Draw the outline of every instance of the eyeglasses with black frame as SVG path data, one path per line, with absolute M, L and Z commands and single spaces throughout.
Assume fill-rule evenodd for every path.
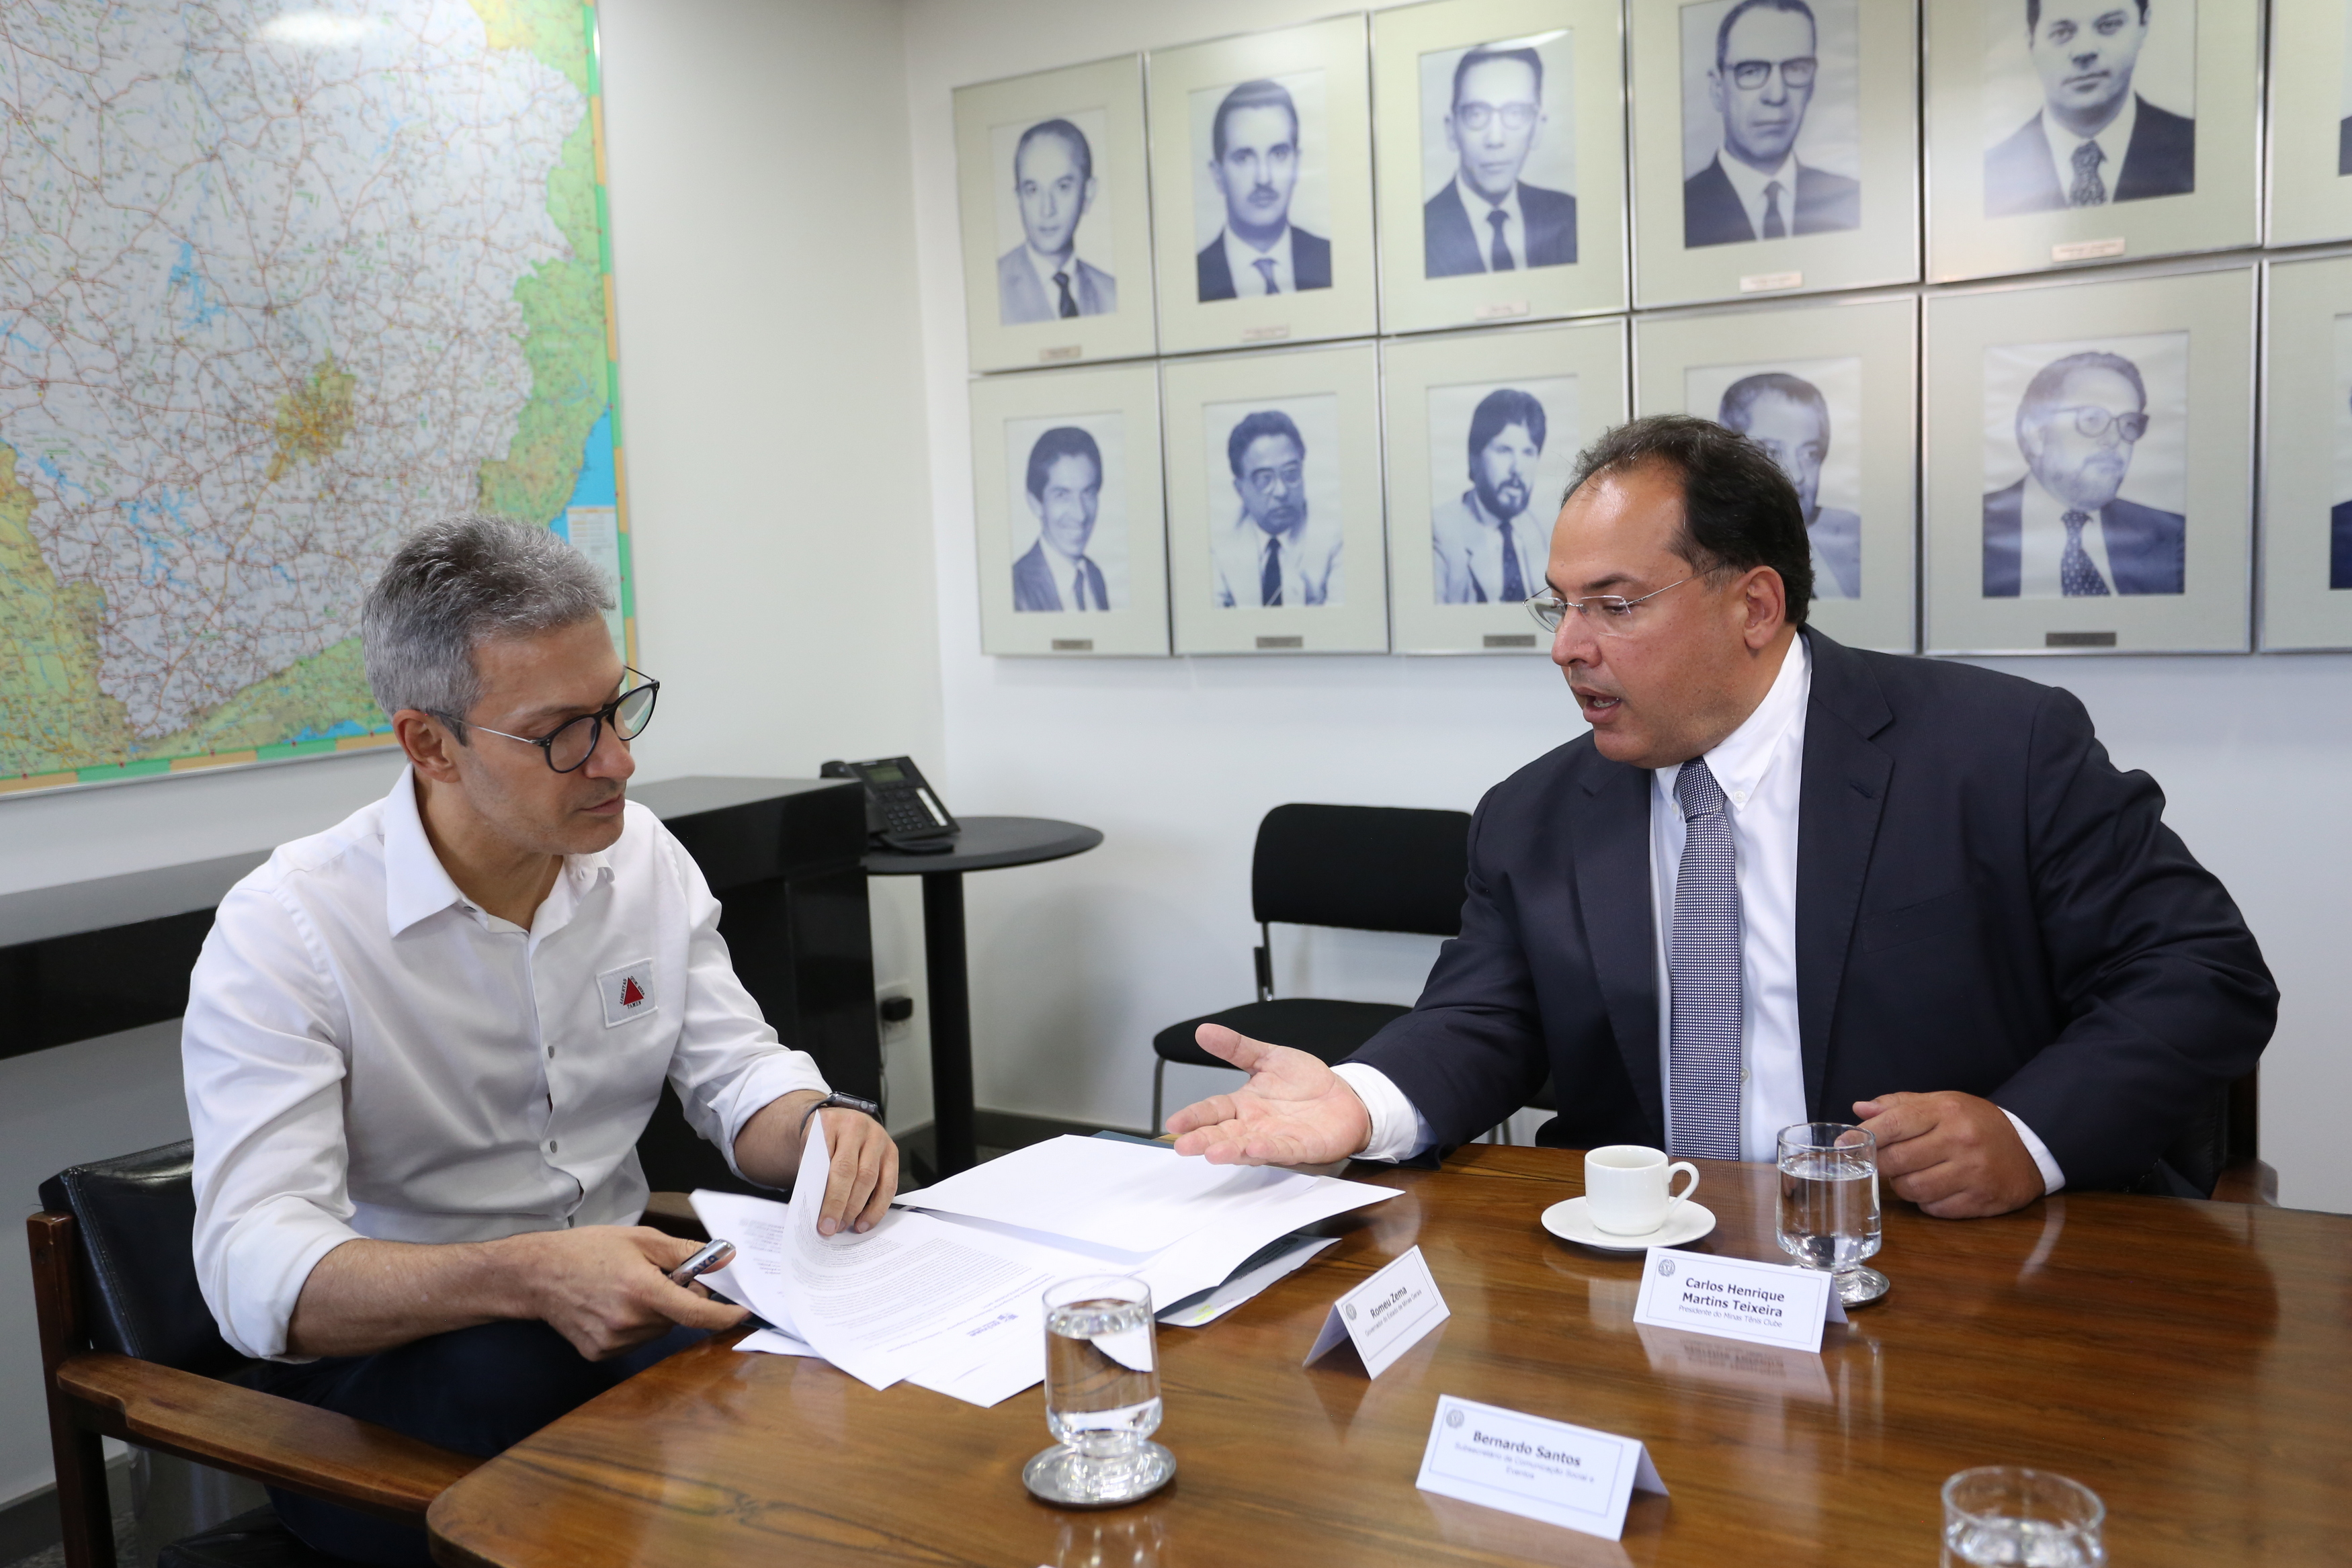
M 1622 635 L 1631 631 L 1636 618 L 1634 612 L 1639 605 L 1699 576 L 1695 574 L 1633 599 L 1614 595 L 1590 596 L 1580 599 L 1567 599 L 1549 586 L 1524 602 L 1531 614 L 1548 632 L 1556 633 L 1572 611 L 1602 635 Z
M 1818 62 L 1814 57 L 1796 57 L 1776 62 L 1758 59 L 1744 60 L 1731 63 L 1727 69 L 1738 89 L 1752 91 L 1761 88 L 1777 67 L 1784 84 L 1792 89 L 1802 89 L 1811 86 L 1817 73 Z
M 623 742 L 634 740 L 651 721 L 661 683 L 625 665 L 625 677 L 634 677 L 636 683 L 594 713 L 578 716 L 540 737 L 519 736 L 474 723 L 471 728 L 540 747 L 551 768 L 560 774 L 577 770 L 593 757 L 601 741 L 604 726 L 609 723 Z M 436 714 L 450 723 L 466 723 L 453 715 Z
M 2063 405 L 2052 410 L 2052 418 L 2071 413 L 2074 431 L 2087 438 L 2097 439 L 2111 428 L 2115 429 L 2123 444 L 2136 444 L 2145 436 L 2149 424 L 2149 415 L 2139 412 L 2116 413 L 2100 404 Z

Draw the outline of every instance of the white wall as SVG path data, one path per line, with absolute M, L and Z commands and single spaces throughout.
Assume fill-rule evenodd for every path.
M 1543 660 L 1349 658 L 1066 662 L 985 658 L 979 651 L 962 304 L 950 93 L 956 85 L 1308 19 L 1331 12 L 1330 0 L 1199 0 L 1179 7 L 1116 0 L 1078 6 L 1037 0 L 908 0 L 906 31 L 947 743 L 942 781 L 954 810 L 1065 815 L 1105 829 L 1105 847 L 1076 861 L 971 878 L 975 1027 L 983 1105 L 1140 1125 L 1148 1113 L 1151 1033 L 1180 1019 L 1249 997 L 1248 852 L 1256 820 L 1270 805 L 1291 800 L 1470 808 L 1488 784 L 1581 728 L 1553 670 Z M 2326 789 L 2352 752 L 2352 659 L 2303 658 L 2012 660 L 2018 673 L 2069 685 L 2085 699 L 2119 762 L 2150 768 L 2171 792 L 2170 821 L 2231 887 L 2263 942 L 2288 1000 L 2264 1070 L 2264 1147 L 2289 1204 L 2352 1211 L 2352 1153 L 2333 1132 L 2352 1091 L 2339 1019 L 2352 1015 L 2352 913 L 2336 889 L 2352 858 L 2352 837 Z M 1329 936 L 1312 943 L 1305 978 L 1337 994 L 1410 999 L 1428 960 L 1429 944 Z M 1171 1098 L 1203 1087 L 1205 1073 L 1171 1076 Z

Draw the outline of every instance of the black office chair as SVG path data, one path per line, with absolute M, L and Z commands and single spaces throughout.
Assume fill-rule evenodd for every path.
M 1383 1003 L 1274 997 L 1270 926 L 1277 923 L 1453 936 L 1458 934 L 1466 869 L 1467 812 L 1447 810 L 1286 803 L 1266 813 L 1257 833 L 1252 872 L 1253 909 L 1261 928 L 1261 944 L 1254 951 L 1258 1000 L 1171 1026 L 1154 1036 L 1153 1129 L 1162 1124 L 1165 1066 L 1227 1067 L 1198 1046 L 1193 1037 L 1200 1024 L 1214 1021 L 1256 1040 L 1302 1050 L 1328 1062 L 1341 1061 L 1408 1008 Z
M 40 1186 L 41 1212 L 27 1218 L 43 1370 L 67 1568 L 114 1568 L 116 1557 L 100 1439 L 104 1435 L 421 1529 L 429 1503 L 481 1462 L 355 1419 L 239 1385 L 234 1379 L 249 1363 L 223 1339 L 199 1291 L 193 1256 L 192 1143 L 184 1142 L 64 1171 Z M 309 1550 L 264 1507 L 163 1549 L 157 1568 L 341 1568 L 341 1561 Z

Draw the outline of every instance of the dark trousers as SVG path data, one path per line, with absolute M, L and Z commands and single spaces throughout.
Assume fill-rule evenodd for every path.
M 305 1364 L 261 1364 L 240 1379 L 264 1391 L 370 1422 L 458 1452 L 488 1458 L 669 1354 L 708 1337 L 707 1331 L 679 1328 L 611 1360 L 591 1363 L 543 1322 L 503 1321 L 436 1335 L 377 1354 L 324 1359 Z M 316 1550 L 351 1562 L 400 1568 L 431 1568 L 425 1533 L 272 1487 L 268 1496 L 287 1528 Z

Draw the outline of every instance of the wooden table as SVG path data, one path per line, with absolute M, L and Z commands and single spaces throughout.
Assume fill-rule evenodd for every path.
M 440 1562 L 505 1568 L 698 1567 L 740 1563 L 1107 1564 L 1770 1563 L 1934 1563 L 1944 1478 L 1969 1465 L 2020 1462 L 2072 1475 L 2103 1496 L 2115 1565 L 2342 1563 L 2352 1557 L 2352 1218 L 2242 1206 L 2104 1195 L 2062 1196 L 2001 1219 L 1940 1223 L 1896 1203 L 1885 1218 L 1889 1297 L 1828 1333 L 1818 1359 L 1633 1325 L 1638 1262 L 1559 1243 L 1537 1225 L 1542 1208 L 1580 1190 L 1580 1156 L 1559 1151 L 1473 1145 L 1439 1173 L 1377 1172 L 1406 1195 L 1331 1225 L 1346 1238 L 1311 1265 L 1204 1330 L 1161 1330 L 1166 1442 L 1181 1467 L 1172 1486 L 1148 1502 L 1105 1514 L 1055 1511 L 1026 1498 L 1019 1466 L 1048 1440 L 1036 1389 L 983 1411 L 906 1385 L 878 1394 L 819 1363 L 731 1353 L 726 1338 L 676 1357 L 551 1426 L 448 1490 L 429 1515 Z M 1622 1546 L 1422 1493 L 1412 1482 L 1441 1391 L 1643 1439 L 1672 1497 L 1636 1495 Z M 1381 1377 L 1299 1364 L 1332 1298 L 1417 1241 L 1454 1315 Z M 1717 1228 L 1701 1249 L 1775 1260 L 1770 1168 L 1700 1161 Z

